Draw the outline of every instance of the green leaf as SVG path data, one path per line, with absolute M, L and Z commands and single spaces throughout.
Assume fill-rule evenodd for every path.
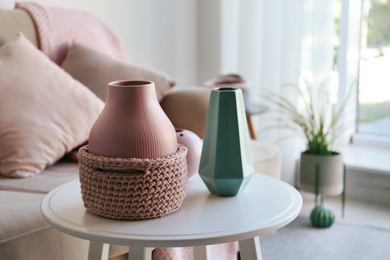
M 348 127 L 341 124 L 340 120 L 344 114 L 346 105 L 352 93 L 353 88 L 351 87 L 347 96 L 347 99 L 343 101 L 340 107 L 335 110 L 331 106 L 331 115 L 326 115 L 327 107 L 330 107 L 329 99 L 330 95 L 328 89 L 330 78 L 323 80 L 316 89 L 313 86 L 307 79 L 301 77 L 304 83 L 302 90 L 298 85 L 290 84 L 286 84 L 282 86 L 292 88 L 297 92 L 299 100 L 303 101 L 304 109 L 304 113 L 298 110 L 298 107 L 286 98 L 278 94 L 270 92 L 263 94 L 267 100 L 275 105 L 279 108 L 279 113 L 283 114 L 284 117 L 278 119 L 285 122 L 270 126 L 268 129 L 275 127 L 282 127 L 304 136 L 307 142 L 307 153 L 325 155 L 334 154 L 332 147 L 336 140 Z M 329 117 L 329 123 L 325 122 Z

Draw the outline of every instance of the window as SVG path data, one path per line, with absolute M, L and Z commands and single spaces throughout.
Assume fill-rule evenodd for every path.
M 358 105 L 358 114 L 357 133 L 367 134 L 379 138 L 390 138 L 390 0 L 364 0 L 362 17 L 360 59 L 359 66 L 359 82 Z

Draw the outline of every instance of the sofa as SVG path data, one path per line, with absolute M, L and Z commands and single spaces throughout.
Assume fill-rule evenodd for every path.
M 119 79 L 147 79 L 156 83 L 156 94 L 162 107 L 176 128 L 191 130 L 202 138 L 207 112 L 210 89 L 203 87 L 191 87 L 175 86 L 174 80 L 167 75 L 159 71 L 138 66 L 127 59 L 121 50 L 121 43 L 113 32 L 98 20 L 84 13 L 72 11 L 72 20 L 65 20 L 70 11 L 58 8 L 49 15 L 41 15 L 49 9 L 35 3 L 17 3 L 14 9 L 0 10 L 0 89 L 1 97 L 0 116 L 0 259 L 87 259 L 88 251 L 88 241 L 69 236 L 50 227 L 41 216 L 40 204 L 45 194 L 64 183 L 78 178 L 77 148 L 87 143 L 89 131 L 104 105 L 107 82 Z M 277 148 L 270 144 L 258 141 L 252 141 L 252 149 L 256 171 L 280 178 L 280 158 Z M 92 25 L 97 32 L 89 31 L 89 36 L 72 31 L 68 31 L 62 35 L 58 34 L 62 27 L 85 19 L 76 19 L 86 15 L 90 18 L 88 27 Z M 126 259 L 126 248 L 120 246 L 110 245 L 110 259 Z M 53 26 L 57 34 L 53 37 Z

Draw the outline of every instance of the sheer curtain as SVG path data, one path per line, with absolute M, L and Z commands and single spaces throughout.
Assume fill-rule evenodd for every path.
M 205 1 L 200 1 L 198 8 L 198 17 L 212 22 L 213 26 L 205 22 L 199 24 L 198 31 L 199 44 L 198 79 L 200 83 L 209 78 L 218 74 L 236 72 L 251 82 L 252 101 L 264 103 L 261 93 L 267 89 L 282 94 L 290 100 L 297 103 L 296 93 L 281 88 L 285 84 L 299 84 L 300 75 L 303 75 L 314 83 L 329 77 L 333 68 L 334 42 L 334 32 L 333 1 L 301 0 L 286 1 L 282 0 L 248 0 L 244 1 L 234 0 L 213 1 L 212 7 Z M 304 141 L 296 138 L 283 138 L 287 133 L 282 129 L 263 132 L 269 121 L 270 112 L 253 118 L 260 140 L 274 142 L 279 146 L 282 156 L 282 179 L 292 184 L 295 184 L 295 177 L 296 161 L 301 151 L 305 149 Z M 209 36 L 213 38 L 215 46 L 209 46 Z M 201 30 L 207 25 L 207 32 Z M 208 55 L 201 56 L 205 51 Z M 213 14 L 207 17 L 207 12 Z M 207 64 L 212 66 L 202 65 Z
M 315 82 L 328 75 L 332 69 L 334 24 L 333 11 L 334 0 L 192 0 L 117 0 L 113 6 L 112 1 L 104 0 L 98 4 L 91 0 L 80 1 L 72 0 L 37 0 L 38 2 L 80 8 L 90 11 L 106 22 L 123 37 L 124 47 L 132 62 L 163 71 L 175 78 L 179 86 L 198 85 L 221 74 L 233 72 L 238 73 L 251 82 L 252 99 L 256 102 L 265 102 L 260 95 L 267 89 L 281 93 L 294 102 L 297 98 L 294 92 L 282 90 L 282 85 L 287 83 L 298 84 L 300 73 Z M 283 128 L 265 132 L 261 131 L 268 123 L 269 112 L 253 118 L 259 139 L 276 143 L 280 148 L 283 160 L 282 171 L 282 178 L 289 183 L 294 183 L 294 174 L 296 162 L 300 152 L 305 148 L 302 140 L 294 138 L 281 139 L 284 134 Z M 349 68 L 343 68 L 349 72 Z

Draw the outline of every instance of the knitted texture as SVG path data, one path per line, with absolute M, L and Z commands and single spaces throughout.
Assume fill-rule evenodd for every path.
M 84 146 L 79 149 L 80 163 L 79 161 L 81 190 L 82 198 L 85 208 L 91 212 L 101 216 L 116 219 L 125 219 L 136 220 L 157 218 L 172 213 L 180 208 L 185 197 L 188 177 L 186 160 L 187 148 L 179 143 L 177 152 L 164 157 L 153 159 L 123 158 L 113 158 L 94 155 L 88 152 L 88 145 Z
M 123 60 L 127 60 L 126 56 L 122 50 L 121 38 L 105 24 L 92 14 L 81 10 L 39 4 L 37 1 L 22 1 L 16 3 L 16 8 L 23 9 L 29 13 L 34 21 L 36 27 L 39 40 L 39 45 L 42 52 L 57 64 L 61 64 L 65 58 L 68 51 L 68 46 L 74 41 L 90 46 L 111 56 Z

